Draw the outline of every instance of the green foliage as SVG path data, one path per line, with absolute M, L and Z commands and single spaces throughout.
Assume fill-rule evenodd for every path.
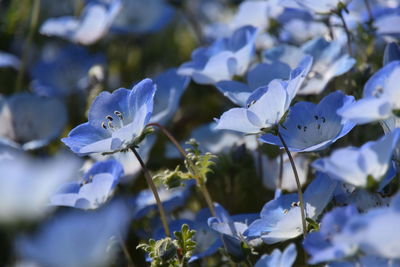
M 183 224 L 181 230 L 174 232 L 175 239 L 173 240 L 168 237 L 158 240 L 150 239 L 148 244 L 144 243 L 137 246 L 138 249 L 142 249 L 150 255 L 148 256 L 152 259 L 151 264 L 152 267 L 166 267 L 183 266 L 187 266 L 189 260 L 192 255 L 194 250 L 196 246 L 196 242 L 192 240 L 196 232 L 195 230 L 191 230 L 187 224 Z

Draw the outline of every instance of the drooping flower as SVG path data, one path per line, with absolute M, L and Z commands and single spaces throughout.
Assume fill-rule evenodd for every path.
M 391 117 L 394 111 L 400 109 L 400 90 L 398 90 L 398 86 L 400 79 L 400 61 L 393 61 L 386 65 L 374 74 L 367 82 L 364 87 L 363 98 L 348 106 L 346 106 L 338 110 L 339 115 L 355 123 L 360 124 L 370 123 L 374 121 L 387 119 Z
M 289 267 L 293 266 L 297 256 L 297 253 L 295 244 L 291 243 L 282 252 L 278 249 L 274 249 L 270 255 L 264 255 L 256 262 L 255 267 L 273 267 L 277 266 L 284 267 Z
M 368 185 L 370 177 L 374 182 L 379 182 L 389 169 L 391 162 L 393 151 L 397 146 L 400 135 L 400 129 L 396 129 L 395 131 L 375 141 L 368 142 L 359 148 L 352 147 L 342 148 L 334 151 L 331 156 L 314 161 L 312 165 L 314 168 L 329 175 L 330 177 L 356 186 L 365 187 Z
M 353 103 L 354 99 L 352 96 L 348 96 L 339 91 L 337 91 L 328 95 L 321 100 L 318 105 L 308 102 L 298 102 L 290 109 L 289 114 L 285 122 L 279 128 L 279 132 L 285 141 L 290 151 L 298 152 L 304 152 L 315 151 L 323 149 L 348 133 L 356 125 L 336 114 L 338 109 Z M 262 135 L 260 139 L 263 142 L 283 147 L 282 143 L 278 137 L 271 134 Z
M 91 168 L 83 177 L 81 181 L 68 182 L 68 183 L 62 185 L 58 190 L 50 199 L 50 204 L 56 206 L 68 206 L 83 209 L 96 209 L 105 203 L 113 193 L 123 173 L 122 167 L 116 160 L 107 160 L 109 161 L 96 162 Z
M 0 143 L 5 143 L 16 147 L 20 147 L 26 150 L 36 149 L 45 146 L 51 141 L 59 136 L 63 129 L 67 121 L 67 114 L 65 106 L 59 100 L 52 98 L 46 98 L 27 93 L 19 93 L 13 95 L 8 98 L 4 98 L 0 99 L 0 128 Z
M 251 26 L 245 26 L 235 31 L 230 38 L 222 38 L 215 41 L 211 46 L 198 48 L 192 54 L 192 61 L 182 64 L 178 70 L 178 74 L 191 76 L 194 81 L 200 84 L 212 84 L 224 80 L 230 80 L 235 75 L 243 75 L 247 69 L 253 57 L 255 50 L 255 38 L 257 33 L 257 29 Z
M 0 204 L 0 222 L 9 223 L 22 220 L 35 220 L 41 218 L 53 209 L 47 205 L 50 197 L 57 189 L 60 185 L 75 176 L 79 163 L 76 158 L 71 155 L 58 155 L 49 159 L 44 159 L 32 158 L 20 153 L 17 154 L 9 153 L 7 157 L 3 156 L 0 161 L 0 193 L 2 197 Z
M 107 33 L 113 21 L 118 14 L 121 7 L 121 0 L 113 0 L 108 3 L 104 1 L 90 1 L 85 7 L 79 19 L 71 16 L 67 16 L 49 19 L 40 27 L 40 33 L 49 36 L 58 36 L 78 44 L 89 45 L 95 43 Z
M 232 130 L 244 133 L 260 133 L 276 126 L 285 114 L 308 72 L 312 63 L 312 57 L 306 56 L 299 65 L 299 67 L 293 70 L 288 81 L 276 80 L 271 81 L 267 86 L 261 87 L 252 93 L 247 100 L 246 107 L 240 108 L 234 108 L 225 112 L 217 122 L 218 124 L 216 129 L 223 129 Z
M 277 198 L 266 203 L 260 214 L 260 219 L 256 220 L 249 226 L 244 235 L 249 238 L 262 238 L 263 241 L 268 244 L 272 244 L 294 238 L 302 234 L 303 233 L 300 213 L 300 209 L 298 201 L 298 195 L 295 193 L 293 194 L 282 195 Z M 304 193 L 304 201 L 306 217 L 316 220 L 326 206 L 330 201 L 333 195 L 334 189 L 336 188 L 337 182 L 333 181 L 325 175 L 319 173 L 307 188 Z
M 79 155 L 87 155 L 93 153 L 115 152 L 128 149 L 130 146 L 135 144 L 142 133 L 146 124 L 149 122 L 153 107 L 153 100 L 156 88 L 153 82 L 149 79 L 145 79 L 135 85 L 131 90 L 123 88 L 116 90 L 111 94 L 107 92 L 103 92 L 97 96 L 89 110 L 88 122 L 82 124 L 73 129 L 66 138 L 61 139 L 65 144 L 70 147 L 72 151 Z
M 123 242 L 126 233 L 128 229 L 130 220 L 129 211 L 122 201 L 115 201 L 100 209 L 92 212 L 86 212 L 78 210 L 74 210 L 62 215 L 54 217 L 50 220 L 44 223 L 36 234 L 31 236 L 20 236 L 16 242 L 16 248 L 19 255 L 25 260 L 29 260 L 44 266 L 75 266 L 79 267 L 90 266 L 108 266 L 117 255 L 119 246 L 119 242 Z

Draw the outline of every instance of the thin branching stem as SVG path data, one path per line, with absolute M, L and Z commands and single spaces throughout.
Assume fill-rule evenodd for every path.
M 159 128 L 164 135 L 170 140 L 179 151 L 183 157 L 187 160 L 188 164 L 191 168 L 191 170 L 192 174 L 196 175 L 195 171 L 195 165 L 193 161 L 189 158 L 188 159 L 187 154 L 186 152 L 180 144 L 170 132 L 163 126 L 157 123 L 150 123 L 146 125 L 146 127 L 151 126 L 153 126 Z M 207 188 L 203 182 L 201 181 L 200 177 L 196 177 L 200 190 L 203 195 L 210 210 L 213 216 L 216 217 L 216 214 L 212 199 Z
M 153 194 L 155 198 L 159 212 L 160 212 L 160 216 L 166 236 L 170 238 L 170 231 L 167 220 L 166 215 L 159 196 L 158 194 L 157 189 L 154 183 L 151 175 L 141 157 L 137 151 L 134 147 L 130 147 L 131 150 L 134 154 L 138 160 L 142 168 L 144 174 L 146 178 L 147 183 Z
M 284 152 L 280 151 L 279 156 L 280 160 L 279 165 L 279 173 L 278 188 L 281 189 L 282 189 L 283 179 L 283 165 L 284 161 L 283 157 L 283 153 Z
M 298 174 L 293 158 L 282 135 L 278 132 L 278 136 L 281 141 L 282 145 L 283 145 L 288 156 L 292 167 L 296 182 L 299 199 L 300 205 L 300 210 L 302 223 L 303 231 L 303 236 L 305 237 L 307 233 L 306 224 L 305 207 L 303 197 L 300 180 Z
M 373 15 L 369 1 L 370 0 L 364 0 L 365 5 L 368 13 L 370 23 L 371 22 L 375 19 L 374 18 Z
M 350 30 L 349 29 L 342 13 L 342 10 L 341 10 L 336 13 L 339 17 L 340 18 L 347 37 L 347 46 L 349 55 L 352 56 L 352 47 L 351 43 L 352 39 Z

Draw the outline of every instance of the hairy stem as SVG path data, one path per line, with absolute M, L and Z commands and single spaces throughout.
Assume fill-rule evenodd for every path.
M 189 158 L 188 159 L 187 154 L 186 152 L 180 144 L 168 130 L 163 126 L 157 123 L 150 123 L 146 125 L 146 127 L 150 126 L 154 126 L 160 129 L 163 133 L 175 146 L 179 151 L 183 157 L 187 160 L 191 169 L 189 170 L 193 175 L 197 175 L 194 170 L 195 170 L 194 166 L 195 166 L 194 162 Z M 204 183 L 200 182 L 200 181 L 199 177 L 196 177 L 196 179 L 200 188 L 201 193 L 202 193 L 211 212 L 214 217 L 216 217 L 216 214 L 212 199 L 207 188 Z
M 292 167 L 296 182 L 299 199 L 300 205 L 300 210 L 302 222 L 303 230 L 303 236 L 305 237 L 307 233 L 306 224 L 305 208 L 302 191 L 300 181 L 297 170 L 295 164 L 295 163 L 284 139 L 280 133 L 278 131 L 278 136 L 281 141 L 282 145 L 283 145 L 288 156 Z
M 155 198 L 159 212 L 160 212 L 160 216 L 166 236 L 170 238 L 170 232 L 169 227 L 167 221 L 166 215 L 159 196 L 157 190 L 150 173 L 142 159 L 137 151 L 134 147 L 130 148 L 138 160 L 142 168 L 144 174 L 146 178 L 147 183 L 153 194 Z

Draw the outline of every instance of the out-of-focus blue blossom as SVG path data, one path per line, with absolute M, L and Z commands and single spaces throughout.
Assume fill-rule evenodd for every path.
M 318 105 L 308 102 L 298 102 L 290 109 L 289 114 L 285 122 L 279 128 L 279 132 L 282 136 L 288 146 L 289 150 L 297 152 L 307 152 L 321 150 L 325 148 L 352 130 L 355 124 L 335 113 L 338 109 L 354 102 L 354 97 L 346 95 L 339 91 L 336 91 L 323 98 Z M 267 143 L 283 147 L 282 143 L 278 137 L 271 134 L 262 135 L 260 140 Z
M 53 218 L 44 224 L 34 236 L 21 236 L 16 243 L 16 248 L 19 254 L 23 259 L 32 261 L 43 266 L 75 266 L 79 267 L 90 266 L 108 266 L 117 255 L 118 249 L 128 229 L 130 218 L 129 211 L 122 201 L 116 201 L 98 210 L 91 212 L 85 212 L 76 210 Z
M 77 182 L 76 181 L 67 183 L 61 186 L 55 194 L 50 199 L 50 204 L 56 206 L 68 206 L 83 209 L 96 209 L 105 203 L 113 193 L 123 173 L 122 167 L 116 160 L 109 160 L 95 163 L 87 173 L 83 176 L 81 181 Z
M 400 134 L 400 129 L 397 129 L 393 132 L 384 136 L 378 140 L 368 142 L 359 148 L 349 147 L 336 150 L 328 157 L 319 159 L 313 162 L 312 166 L 317 170 L 328 174 L 331 178 L 348 183 L 356 186 L 365 187 L 368 185 L 368 179 L 371 178 L 379 183 L 390 167 L 393 151 L 397 146 Z
M 393 61 L 400 60 L 400 46 L 397 44 L 393 42 L 387 44 L 385 48 L 383 64 L 386 65 L 392 62 Z
M 144 79 L 133 87 L 132 90 L 121 88 L 112 92 L 112 95 L 108 92 L 103 92 L 98 95 L 91 106 L 89 112 L 89 121 L 76 127 L 70 132 L 68 137 L 61 139 L 65 144 L 70 147 L 72 151 L 79 155 L 87 155 L 93 153 L 114 152 L 124 150 L 130 147 L 142 133 L 146 124 L 149 122 L 153 107 L 153 100 L 156 88 L 153 82 L 149 79 Z
M 193 220 L 189 219 L 181 219 L 172 221 L 169 225 L 171 231 L 180 231 L 183 224 L 188 224 L 189 228 L 196 231 L 194 238 L 195 243 L 196 241 L 196 246 L 193 254 L 189 261 L 192 262 L 197 260 L 211 255 L 217 252 L 218 248 L 222 246 L 222 243 L 219 236 L 216 232 L 209 228 L 207 221 L 208 218 L 212 217 L 211 213 L 207 207 L 197 212 Z M 164 229 L 160 228 L 154 233 L 154 238 L 159 239 L 165 237 Z
M 105 65 L 105 57 L 100 54 L 91 55 L 85 48 L 71 45 L 62 48 L 59 48 L 48 46 L 45 49 L 41 60 L 31 68 L 31 73 L 33 80 L 32 85 L 33 89 L 37 94 L 46 96 L 63 97 L 76 93 L 83 93 L 88 88 L 89 84 L 88 73 L 91 67 L 98 64 Z
M 346 106 L 338 110 L 339 115 L 357 124 L 363 124 L 379 120 L 387 119 L 393 115 L 393 111 L 400 109 L 400 90 L 398 90 L 398 85 L 400 81 L 400 61 L 393 61 L 386 65 L 374 74 L 367 82 L 364 87 L 363 98 L 348 106 Z
M 18 93 L 6 98 L 0 99 L 0 143 L 5 143 L 16 147 L 20 147 L 26 150 L 36 149 L 45 146 L 52 140 L 58 137 L 62 131 L 67 121 L 67 113 L 64 104 L 56 99 L 48 98 L 44 98 L 33 94 L 25 93 Z
M 255 220 L 244 234 L 250 238 L 256 238 L 260 237 L 266 244 L 272 244 L 294 238 L 302 234 L 303 233 L 299 203 L 298 202 L 298 194 L 289 194 L 285 195 L 282 195 L 275 199 L 268 202 L 263 208 L 260 214 L 261 219 Z M 330 200 L 337 185 L 337 182 L 333 181 L 327 176 L 320 173 L 317 176 L 306 189 L 304 194 L 304 198 L 306 217 L 316 220 Z
M 195 184 L 195 180 L 190 180 L 182 187 L 170 189 L 166 189 L 165 187 L 158 188 L 158 193 L 161 201 L 166 212 L 169 212 L 185 204 L 186 199 L 189 197 L 191 191 L 191 187 Z M 148 190 L 143 190 L 136 196 L 132 199 L 131 203 L 134 208 L 133 217 L 135 219 L 139 219 L 147 215 L 149 212 L 157 210 L 156 201 L 152 192 L 149 188 Z
M 339 243 L 331 240 L 333 236 L 340 234 L 345 226 L 351 218 L 358 215 L 357 209 L 353 206 L 348 206 L 346 207 L 342 207 L 336 208 L 324 215 L 320 225 L 321 225 L 319 231 L 310 233 L 306 238 L 303 245 L 305 249 L 311 256 L 309 263 L 316 264 L 321 262 L 341 259 L 346 257 L 355 253 L 357 246 L 351 243 Z
M 392 36 L 397 38 L 400 37 L 400 31 L 398 27 L 396 27 L 400 22 L 400 7 L 396 8 L 388 8 L 381 10 L 377 16 L 375 16 L 374 26 L 376 29 L 377 34 L 384 35 Z
M 222 80 L 229 80 L 235 75 L 243 75 L 247 69 L 254 55 L 255 49 L 255 40 L 257 32 L 257 29 L 251 26 L 245 26 L 235 31 L 229 38 L 221 38 L 215 41 L 211 46 L 198 48 L 192 54 L 192 61 L 182 64 L 178 70 L 178 74 L 191 76 L 194 81 L 200 84 L 213 84 Z
M 340 3 L 344 4 L 344 5 L 351 1 L 352 0 L 322 0 L 318 1 L 312 0 L 294 0 L 298 5 L 303 7 L 306 9 L 316 13 L 322 13 L 324 14 L 331 13 L 337 10 Z
M 280 164 L 280 156 L 270 160 L 265 156 L 262 157 L 263 167 L 263 184 L 268 188 L 272 190 L 280 189 L 292 192 L 297 190 L 296 181 L 293 172 L 292 167 L 287 156 L 285 154 L 283 157 L 283 164 L 282 181 L 279 180 Z M 310 160 L 309 161 L 308 157 L 302 154 L 292 154 L 296 166 L 301 186 L 306 183 Z
M 316 37 L 325 36 L 329 33 L 329 31 L 326 25 L 320 22 L 310 21 L 306 21 L 299 19 L 293 19 L 288 22 L 284 24 L 282 30 L 280 34 L 280 39 L 284 42 L 288 42 L 297 44 L 301 44 L 307 41 Z
M 233 131 L 225 130 L 215 130 L 216 123 L 214 122 L 208 124 L 202 125 L 196 128 L 191 132 L 190 137 L 195 139 L 199 144 L 201 151 L 205 152 L 209 152 L 213 154 L 227 153 L 235 146 L 245 145 L 248 150 L 254 151 L 258 146 L 256 137 L 251 135 L 245 136 L 239 133 Z M 168 144 L 166 150 L 167 156 L 173 158 L 177 158 L 181 157 L 180 153 L 172 144 Z M 186 144 L 182 144 L 183 148 L 188 146 Z
M 223 129 L 232 130 L 244 133 L 259 133 L 267 130 L 277 125 L 285 114 L 308 72 L 312 63 L 312 59 L 310 56 L 306 56 L 299 65 L 299 67 L 293 70 L 291 73 L 288 81 L 276 80 L 271 81 L 267 86 L 260 87 L 250 95 L 246 102 L 246 106 L 242 108 L 233 108 L 223 114 L 217 122 L 218 124 L 216 129 Z
M 314 59 L 312 67 L 301 90 L 297 93 L 303 95 L 310 94 L 318 94 L 323 91 L 330 80 L 345 73 L 350 70 L 355 63 L 355 59 L 351 58 L 348 54 L 343 53 L 343 48 L 341 43 L 337 41 L 328 42 L 324 38 L 320 37 L 309 41 L 299 48 L 287 45 L 282 45 L 265 51 L 263 55 L 265 62 L 274 64 L 278 62 L 289 65 L 292 68 L 297 65 L 304 56 L 305 55 L 311 55 Z
M 177 69 L 170 69 L 155 77 L 154 82 L 157 87 L 157 92 L 154 98 L 154 108 L 150 122 L 156 122 L 163 125 L 167 123 L 173 116 L 178 109 L 180 100 L 183 93 L 187 87 L 191 79 L 187 76 L 184 76 L 177 74 Z
M 174 9 L 163 0 L 122 0 L 122 7 L 112 24 L 111 29 L 112 33 L 125 34 L 141 34 L 157 32 L 167 25 L 173 17 L 174 13 Z
M 290 67 L 288 65 L 281 63 L 277 62 L 273 64 L 260 63 L 251 68 L 247 73 L 246 77 L 247 83 L 236 81 L 223 81 L 219 82 L 215 85 L 219 91 L 232 101 L 235 104 L 242 107 L 246 106 L 247 99 L 248 99 L 255 89 L 265 86 L 275 79 L 284 79 L 288 78 L 291 71 Z
M 90 1 L 85 7 L 79 19 L 71 16 L 67 16 L 48 19 L 40 28 L 40 33 L 45 35 L 61 37 L 75 43 L 86 45 L 89 45 L 94 43 L 106 35 L 121 7 L 121 0 L 112 0 L 110 1 Z
M 282 252 L 278 249 L 274 249 L 270 255 L 264 255 L 259 259 L 255 265 L 255 267 L 277 267 L 275 266 L 284 267 L 289 267 L 293 266 L 297 256 L 297 252 L 295 244 L 291 243 L 285 248 L 283 252 Z
M 10 67 L 16 69 L 18 69 L 20 65 L 20 61 L 17 57 L 12 54 L 1 51 L 0 52 L 0 68 L 6 68 Z
M 253 222 L 257 217 L 258 219 L 258 214 L 244 214 L 233 216 L 231 217 L 225 209 L 220 205 L 216 203 L 215 206 L 216 217 L 209 217 L 208 222 L 209 227 L 221 235 L 222 240 L 224 245 L 228 252 L 232 255 L 237 259 L 244 259 L 245 256 L 242 250 L 242 243 L 249 243 L 243 235 L 243 234 L 247 229 L 249 224 Z
M 9 153 L 8 157 L 2 157 L 0 163 L 0 193 L 2 197 L 0 204 L 0 222 L 10 223 L 21 220 L 35 220 L 42 217 L 52 210 L 48 205 L 49 198 L 57 189 L 62 184 L 75 175 L 79 163 L 76 158 L 70 155 L 59 155 L 49 159 L 34 159 L 22 154 L 13 155 Z

